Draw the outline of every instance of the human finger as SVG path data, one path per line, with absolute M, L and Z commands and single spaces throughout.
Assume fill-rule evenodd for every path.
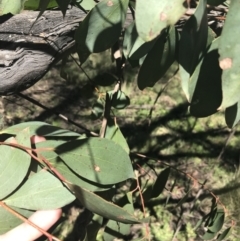
M 0 236 L 0 241 L 11 241 L 15 240 L 22 241 L 32 241 L 36 239 L 42 235 L 42 233 L 38 230 L 27 223 L 26 222 L 12 229 L 8 232 Z M 59 209 L 54 209 L 56 210 L 48 210 L 36 211 L 33 215 L 29 217 L 29 220 L 44 230 L 48 230 L 52 225 L 56 223 L 61 216 L 63 210 Z

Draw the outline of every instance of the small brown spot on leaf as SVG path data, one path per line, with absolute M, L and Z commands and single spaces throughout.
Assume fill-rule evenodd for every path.
M 220 60 L 219 64 L 221 69 L 225 70 L 231 68 L 232 66 L 232 59 L 230 58 L 225 58 L 221 60 Z
M 94 164 L 94 169 L 96 172 L 100 172 L 101 171 L 99 166 L 95 165 Z
M 167 19 L 167 15 L 163 12 L 161 12 L 160 15 L 160 21 L 165 21 Z
M 152 37 L 154 34 L 151 28 L 149 32 L 149 37 Z
M 110 0 L 107 2 L 107 6 L 113 6 L 113 2 Z

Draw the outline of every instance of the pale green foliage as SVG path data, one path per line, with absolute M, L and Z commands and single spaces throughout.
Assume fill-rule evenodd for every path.
M 0 16 L 4 14 L 10 13 L 15 14 L 16 14 L 20 13 L 23 9 L 24 8 L 24 4 L 25 0 L 0 0 Z
M 197 238 L 190 223 L 185 224 L 187 235 L 181 233 L 177 234 L 171 227 L 172 217 L 162 205 L 156 205 L 152 207 L 157 217 L 143 218 L 143 213 L 136 215 L 134 211 L 134 203 L 143 204 L 138 191 L 143 190 L 143 202 L 147 204 L 154 200 L 158 200 L 168 184 L 172 168 L 168 163 L 161 173 L 155 175 L 147 185 L 135 183 L 140 171 L 139 166 L 129 154 L 133 155 L 117 122 L 116 113 L 130 105 L 129 93 L 122 90 L 123 78 L 128 75 L 126 66 L 139 67 L 137 79 L 139 89 L 143 90 L 147 87 L 152 87 L 167 73 L 172 77 L 179 70 L 182 87 L 190 106 L 190 113 L 196 117 L 205 117 L 216 113 L 220 107 L 228 107 L 225 114 L 227 125 L 232 128 L 238 123 L 240 117 L 238 104 L 239 98 L 239 56 L 239 26 L 238 1 L 231 1 L 226 23 L 221 36 L 217 38 L 215 33 L 208 27 L 207 12 L 207 4 L 217 5 L 224 2 L 220 0 L 199 0 L 195 13 L 187 20 L 180 34 L 174 25 L 188 9 L 184 0 L 148 0 L 139 0 L 135 1 L 127 0 L 103 0 L 97 3 L 90 0 L 61 0 L 51 1 L 47 0 L 39 1 L 29 0 L 25 5 L 25 9 L 40 9 L 39 17 L 47 8 L 58 6 L 65 16 L 68 4 L 77 6 L 88 13 L 75 32 L 76 48 L 82 65 L 91 53 L 98 53 L 117 46 L 119 39 L 123 39 L 123 49 L 118 57 L 116 74 L 103 74 L 90 83 L 95 86 L 104 86 L 106 91 L 98 95 L 92 108 L 92 118 L 102 118 L 102 126 L 99 137 L 91 137 L 66 130 L 41 122 L 26 122 L 5 129 L 0 133 L 12 135 L 0 146 L 3 157 L 0 161 L 0 197 L 7 204 L 19 208 L 19 212 L 29 216 L 31 212 L 23 212 L 27 209 L 33 210 L 58 208 L 70 203 L 76 198 L 86 208 L 95 214 L 86 229 L 86 239 L 95 240 L 104 218 L 109 219 L 108 223 L 102 236 L 107 240 L 111 240 L 115 237 L 125 238 L 129 233 L 131 224 L 150 222 L 151 235 L 157 240 L 167 241 L 172 239 L 175 234 L 179 240 L 188 240 Z M 213 200 L 211 209 L 198 223 L 198 228 L 204 228 L 203 240 L 213 239 L 222 240 L 231 232 L 231 225 L 225 226 L 225 210 Z M 44 136 L 47 140 L 37 145 L 41 165 L 35 163 L 29 155 L 30 139 L 34 135 Z M 0 14 L 11 13 L 19 13 L 23 7 L 23 1 L 10 1 L 0 0 Z M 174 207 L 180 209 L 192 192 L 192 186 L 188 185 Z M 129 4 L 137 17 L 123 31 Z M 19 223 L 14 216 L 5 226 L 1 222 L 1 234 Z M 172 149 L 161 150 L 161 154 L 171 153 L 178 154 L 181 142 L 174 140 L 176 146 Z M 189 131 L 196 123 L 196 118 L 192 118 L 186 130 L 182 120 L 176 124 L 183 127 L 181 131 Z M 153 131 L 168 135 L 171 131 L 165 125 Z M 181 182 L 177 180 L 172 182 L 172 191 L 168 187 L 167 205 L 170 195 L 174 195 L 173 188 Z M 139 103 L 143 105 L 149 102 L 151 98 L 143 93 Z M 145 135 L 146 142 L 151 142 L 156 144 L 159 140 Z M 0 212 L 0 220 L 7 214 L 1 207 Z M 14 140 L 19 148 L 10 147 Z M 205 152 L 204 147 L 200 146 L 198 151 Z M 138 111 L 146 116 L 145 109 Z M 176 125 L 170 121 L 167 125 Z M 187 148 L 193 147 L 191 142 Z M 161 113 L 167 113 L 163 109 Z M 133 134 L 139 137 L 138 133 Z M 31 150 L 35 156 L 35 151 Z

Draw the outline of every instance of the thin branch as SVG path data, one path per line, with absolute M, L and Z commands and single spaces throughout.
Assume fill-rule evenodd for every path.
M 171 165 L 156 158 L 150 157 L 143 154 L 131 152 L 131 154 L 139 157 L 149 159 L 154 160 L 158 162 L 175 170 L 180 173 L 181 173 L 189 178 L 193 181 L 193 188 L 197 183 L 201 185 L 203 189 L 205 189 L 211 196 L 215 198 L 216 202 L 220 205 L 221 205 L 225 212 L 226 213 L 228 213 L 228 211 L 224 204 L 220 201 L 219 197 L 216 196 L 210 189 L 205 187 L 205 183 L 206 182 L 202 183 L 188 173 L 185 172 Z
M 54 236 L 49 233 L 38 226 L 36 225 L 32 222 L 14 210 L 7 205 L 2 201 L 0 201 L 0 206 L 2 206 L 2 207 L 13 215 L 21 220 L 26 223 L 30 225 L 36 229 L 44 235 L 49 239 L 49 241 L 55 240 L 56 241 L 61 241 L 61 240 Z

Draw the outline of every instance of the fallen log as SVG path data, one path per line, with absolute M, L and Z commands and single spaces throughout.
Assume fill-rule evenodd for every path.
M 39 12 L 31 11 L 24 11 L 23 13 L 13 16 L 9 14 L 0 17 L 0 95 L 7 95 L 16 93 L 26 89 L 31 86 L 43 77 L 54 64 L 64 57 L 63 56 L 73 50 L 75 44 L 74 37 L 74 33 L 79 24 L 86 15 L 84 12 L 77 8 L 73 7 L 68 10 L 64 19 L 61 11 L 57 10 L 45 11 L 43 15 L 35 22 Z

